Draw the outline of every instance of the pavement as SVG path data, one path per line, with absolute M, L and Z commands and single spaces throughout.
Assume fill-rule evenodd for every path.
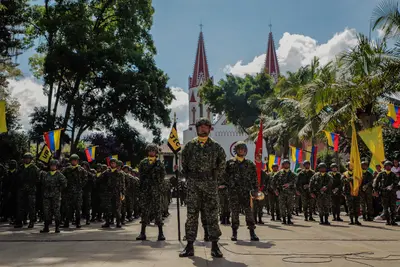
M 344 217 L 345 222 L 332 222 L 332 226 L 322 226 L 315 222 L 305 222 L 302 217 L 295 217 L 293 226 L 283 225 L 279 222 L 271 222 L 269 215 L 264 215 L 265 225 L 257 226 L 256 232 L 261 242 L 250 242 L 248 230 L 243 226 L 239 229 L 238 242 L 230 241 L 231 230 L 229 226 L 221 226 L 222 234 L 220 243 L 224 258 L 220 259 L 213 259 L 210 254 L 211 243 L 202 242 L 203 234 L 200 223 L 198 240 L 195 245 L 195 258 L 178 258 L 179 251 L 185 246 L 185 242 L 178 242 L 177 225 L 177 211 L 176 204 L 170 204 L 170 215 L 165 221 L 166 242 L 157 242 L 158 228 L 150 225 L 147 230 L 148 241 L 135 241 L 140 229 L 139 221 L 132 222 L 120 229 L 101 229 L 101 223 L 95 223 L 77 230 L 73 228 L 58 233 L 40 234 L 41 225 L 36 225 L 34 229 L 14 229 L 7 224 L 0 225 L 0 267 L 8 266 L 41 267 L 83 267 L 91 266 L 112 267 L 132 266 L 145 267 L 196 267 L 215 266 L 221 267 L 294 266 L 386 266 L 400 266 L 400 227 L 387 226 L 382 222 L 363 222 L 363 226 L 348 226 L 348 217 Z M 184 234 L 184 223 L 186 219 L 186 210 L 184 206 L 181 210 L 181 221 L 182 237 Z M 244 217 L 240 221 L 244 225 Z

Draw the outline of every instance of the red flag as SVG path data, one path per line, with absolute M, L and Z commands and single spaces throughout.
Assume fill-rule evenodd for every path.
M 263 142 L 263 125 L 261 119 L 260 122 L 260 127 L 256 143 L 255 156 L 255 161 L 257 173 L 258 183 L 259 188 L 260 188 L 261 180 L 262 162 L 262 158 Z

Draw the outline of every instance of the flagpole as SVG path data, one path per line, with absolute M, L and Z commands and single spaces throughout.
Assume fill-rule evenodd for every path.
M 177 198 L 176 196 L 177 202 L 177 211 L 178 229 L 178 241 L 181 241 L 181 236 L 180 217 L 180 195 L 179 176 L 179 172 L 178 157 L 178 153 L 176 152 L 174 152 L 175 156 L 175 166 L 177 166 L 176 171 L 175 169 L 175 174 L 177 181 Z M 176 122 L 176 113 L 174 113 L 174 125 Z

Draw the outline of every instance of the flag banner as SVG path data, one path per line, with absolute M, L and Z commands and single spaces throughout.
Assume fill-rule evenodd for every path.
M 400 124 L 400 109 L 399 107 L 394 105 L 395 104 L 388 104 L 388 111 L 387 116 L 388 116 L 391 123 L 394 128 L 399 128 Z
M 260 126 L 257 139 L 256 141 L 255 156 L 256 172 L 257 170 L 258 185 L 260 189 L 261 181 L 262 162 L 263 140 L 263 127 L 262 120 L 260 120 Z
M 360 187 L 362 180 L 362 172 L 360 156 L 358 146 L 356 129 L 355 128 L 354 121 L 352 121 L 352 138 L 351 142 L 350 161 L 351 166 L 352 164 L 353 170 L 353 183 L 351 186 L 351 195 L 354 196 L 358 196 L 359 187 Z
M 291 150 L 291 158 L 293 162 L 301 163 L 303 159 L 303 150 L 301 149 L 295 148 L 297 147 L 290 146 Z
M 176 154 L 177 153 L 181 150 L 181 145 L 179 141 L 178 134 L 176 126 L 176 122 L 174 122 L 174 123 L 171 130 L 168 140 L 168 146 L 171 150 L 172 152 Z
M 368 129 L 358 132 L 358 134 L 371 152 L 372 156 L 370 166 L 370 167 L 374 172 L 376 169 L 376 165 L 381 164 L 385 160 L 385 156 L 383 138 L 383 133 L 381 125 L 376 127 Z
M 45 163 L 49 163 L 50 158 L 51 160 L 52 154 L 50 150 L 47 145 L 44 145 L 39 155 L 39 160 Z
M 313 146 L 311 150 L 311 159 L 310 157 L 311 166 L 312 166 L 315 171 L 317 167 L 317 162 L 318 148 L 317 146 Z
M 376 166 L 379 165 L 382 167 L 383 167 L 382 162 L 382 161 L 377 160 L 375 156 L 373 155 L 372 154 L 371 161 L 369 167 L 369 169 L 373 174 L 376 170 L 377 172 Z
M 125 161 L 125 166 L 127 166 L 131 167 L 131 161 L 127 161 L 126 163 Z
M 59 130 L 54 130 L 49 132 L 45 132 L 44 134 L 44 138 L 45 142 L 50 150 L 53 152 L 54 152 L 60 149 L 60 144 L 61 130 L 63 129 L 57 129 Z
M 115 159 L 118 160 L 118 155 L 114 155 L 107 157 L 106 160 L 108 167 L 110 165 L 110 161 L 111 159 Z
M 328 146 L 333 147 L 335 152 L 338 152 L 339 146 L 339 141 L 340 137 L 339 134 L 334 133 L 326 131 L 324 131 L 325 134 L 327 138 L 328 142 Z
M 9 130 L 7 130 L 6 117 L 6 102 L 5 100 L 1 100 L 0 103 L 0 133 L 5 133 Z
M 269 155 L 268 161 L 268 165 L 269 171 L 272 171 L 272 168 L 273 164 L 277 164 L 279 167 L 281 163 L 281 157 L 274 155 Z
M 96 146 L 91 146 L 93 147 L 89 147 L 85 149 L 85 154 L 88 162 L 91 162 L 95 160 L 95 156 Z

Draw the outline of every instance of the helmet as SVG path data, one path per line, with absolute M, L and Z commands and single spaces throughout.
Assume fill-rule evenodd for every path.
M 303 163 L 303 165 L 308 164 L 310 165 L 311 164 L 309 160 L 305 160 Z
M 370 163 L 367 161 L 363 161 L 362 160 L 361 165 L 365 165 L 363 164 L 367 165 Z
M 59 165 L 59 161 L 55 159 L 54 159 L 50 160 L 50 161 L 49 165 L 52 166 L 56 165 L 57 167 Z
M 111 163 L 116 162 L 114 163 L 118 163 L 118 160 L 114 158 L 111 158 L 109 162 Z
M 123 162 L 120 160 L 118 160 L 117 163 L 118 166 L 123 166 Z
M 391 165 L 389 166 L 393 166 L 393 163 L 390 161 L 385 161 L 384 164 L 384 166 Z
M 82 161 L 81 164 L 83 166 L 85 166 L 89 167 L 89 163 L 86 161 Z
M 23 157 L 25 159 L 33 159 L 33 157 L 32 153 L 28 152 L 24 154 Z
M 324 163 L 322 162 L 318 164 L 318 168 L 327 168 L 327 165 Z
M 149 143 L 146 147 L 146 151 L 147 153 L 151 151 L 153 151 L 157 153 L 159 152 L 158 146 L 156 144 L 152 143 L 150 145 Z
M 290 164 L 290 163 L 289 159 L 285 159 L 282 161 L 282 165 L 286 163 Z
M 202 118 L 199 119 L 196 123 L 196 128 L 202 125 L 205 125 L 211 127 L 211 121 L 207 118 L 202 117 Z
M 279 167 L 279 165 L 275 163 L 273 163 L 272 165 L 272 169 L 274 167 Z
M 234 151 L 237 155 L 237 151 L 240 149 L 245 149 L 247 153 L 247 147 L 246 143 L 242 141 L 239 141 L 235 144 Z
M 130 170 L 130 167 L 126 165 L 125 164 L 122 168 L 124 171 L 126 169 Z
M 80 159 L 78 155 L 76 154 L 72 154 L 69 159 L 72 160 L 79 160 Z
M 332 163 L 330 166 L 330 168 L 338 168 L 338 165 L 336 163 Z

